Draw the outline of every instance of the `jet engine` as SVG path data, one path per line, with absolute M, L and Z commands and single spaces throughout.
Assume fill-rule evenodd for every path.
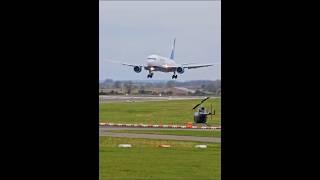
M 136 66 L 135 65 L 134 70 L 136 73 L 140 73 L 142 70 L 141 66 Z
M 184 72 L 184 68 L 183 67 L 179 67 L 178 66 L 177 71 L 179 74 L 183 74 Z

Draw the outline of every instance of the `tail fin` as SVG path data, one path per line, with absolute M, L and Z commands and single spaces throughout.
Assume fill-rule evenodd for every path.
M 172 47 L 172 51 L 171 54 L 170 59 L 174 59 L 175 45 L 176 38 L 174 38 L 174 42 Z

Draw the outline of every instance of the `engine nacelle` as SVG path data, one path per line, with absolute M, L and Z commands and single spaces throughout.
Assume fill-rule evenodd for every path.
M 136 73 L 140 73 L 142 70 L 143 69 L 139 66 L 136 66 L 135 65 L 134 70 Z
M 178 66 L 177 71 L 179 74 L 183 74 L 184 72 L 184 68 L 183 67 L 179 67 Z

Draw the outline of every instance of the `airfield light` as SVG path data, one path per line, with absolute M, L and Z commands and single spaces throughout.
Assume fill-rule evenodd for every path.
M 207 148 L 207 145 L 196 145 L 195 148 Z
M 168 148 L 172 147 L 170 146 L 172 145 L 162 144 L 160 145 L 159 146 L 159 147 Z

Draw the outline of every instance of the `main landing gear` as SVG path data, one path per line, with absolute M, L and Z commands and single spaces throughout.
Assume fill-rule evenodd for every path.
M 176 76 L 175 71 L 173 75 L 172 74 L 172 79 L 177 79 L 177 74 Z
M 153 77 L 153 73 L 149 73 L 147 76 L 147 78 L 152 78 Z

